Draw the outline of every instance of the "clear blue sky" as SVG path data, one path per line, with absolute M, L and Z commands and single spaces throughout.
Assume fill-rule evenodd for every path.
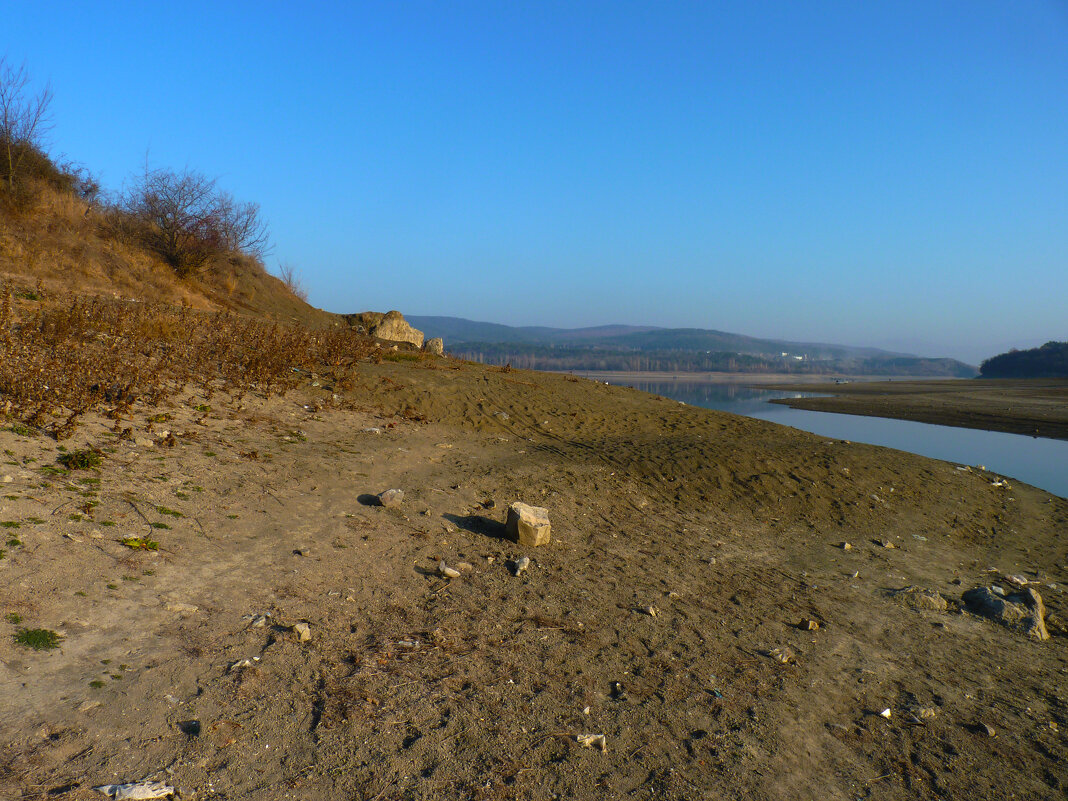
M 275 249 L 268 266 L 284 261 L 297 266 L 315 304 L 336 312 L 392 308 L 514 324 L 591 325 L 615 322 L 715 328 L 753 335 L 887 346 L 975 361 L 1005 348 L 1068 338 L 1068 1 L 1059 0 L 840 2 L 472 2 L 286 3 L 18 3 L 4 7 L 0 50 L 55 90 L 52 148 L 92 168 L 114 189 L 143 163 L 205 171 L 240 199 L 258 201 L 271 224 Z

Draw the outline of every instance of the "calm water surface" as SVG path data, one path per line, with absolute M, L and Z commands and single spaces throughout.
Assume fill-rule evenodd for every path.
M 898 420 L 802 410 L 767 402 L 777 398 L 804 397 L 806 393 L 787 392 L 752 388 L 732 383 L 616 381 L 615 382 L 693 405 L 725 411 L 786 425 L 830 438 L 849 440 L 894 448 L 964 465 L 984 465 L 988 470 L 1011 477 L 1068 498 L 1068 441 L 1037 438 L 1019 435 Z

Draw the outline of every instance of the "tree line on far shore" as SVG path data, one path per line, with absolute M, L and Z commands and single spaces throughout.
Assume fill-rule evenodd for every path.
M 510 365 L 517 368 L 557 371 L 581 370 L 604 371 L 686 373 L 705 372 L 784 373 L 803 375 L 828 375 L 839 374 L 864 375 L 974 377 L 974 368 L 951 359 L 931 359 L 895 356 L 797 361 L 789 358 L 732 352 L 658 351 L 639 351 L 596 347 L 535 345 L 514 343 L 461 343 L 448 349 L 453 356 L 494 365 Z
M 1039 347 L 1025 350 L 1013 349 L 984 361 L 980 367 L 980 373 L 983 378 L 1052 378 L 1061 377 L 1068 378 L 1068 342 L 1050 341 Z

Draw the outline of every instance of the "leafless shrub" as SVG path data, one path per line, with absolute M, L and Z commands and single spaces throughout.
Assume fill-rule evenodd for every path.
M 228 253 L 243 253 L 260 260 L 267 253 L 269 239 L 267 226 L 260 216 L 257 203 L 238 203 L 230 194 L 217 189 L 215 180 L 191 170 L 146 169 L 125 194 L 120 205 L 125 213 L 142 223 L 142 235 L 146 244 L 174 268 L 183 278 L 199 272 L 213 257 Z
M 308 295 L 306 288 L 303 286 L 296 268 L 290 263 L 284 262 L 279 264 L 279 277 L 288 289 L 296 296 L 302 300 L 307 301 Z

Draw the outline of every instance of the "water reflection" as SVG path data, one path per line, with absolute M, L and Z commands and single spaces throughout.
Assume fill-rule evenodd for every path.
M 973 465 L 981 464 L 1002 475 L 1009 476 L 1068 498 L 1068 441 L 1036 438 L 1019 435 L 880 418 L 793 409 L 787 406 L 768 403 L 771 399 L 811 396 L 815 394 L 759 389 L 736 383 L 709 383 L 684 381 L 618 381 L 614 382 L 690 404 L 775 422 L 828 437 L 890 447 L 960 464 Z

